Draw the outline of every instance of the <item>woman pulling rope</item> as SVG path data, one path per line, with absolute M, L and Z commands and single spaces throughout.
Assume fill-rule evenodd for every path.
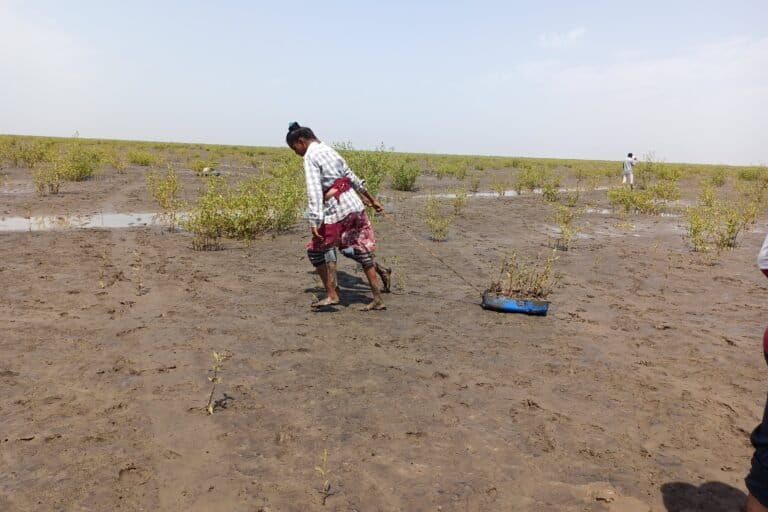
M 286 137 L 287 145 L 298 155 L 303 157 L 308 199 L 308 217 L 310 222 L 312 238 L 306 247 L 310 262 L 318 271 L 327 294 L 326 298 L 314 303 L 311 307 L 318 308 L 339 304 L 340 300 L 336 290 L 335 279 L 326 262 L 326 254 L 332 247 L 338 247 L 344 255 L 358 262 L 362 267 L 369 282 L 374 300 L 362 309 L 366 311 L 386 309 L 377 280 L 377 267 L 374 261 L 375 239 L 371 224 L 360 196 L 378 212 L 383 212 L 383 207 L 366 189 L 364 183 L 348 166 L 344 160 L 334 149 L 319 141 L 311 129 L 292 122 Z

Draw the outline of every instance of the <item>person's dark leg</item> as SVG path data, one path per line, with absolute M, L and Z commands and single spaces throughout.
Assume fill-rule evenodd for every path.
M 751 442 L 755 449 L 751 463 L 751 469 L 745 480 L 746 486 L 749 491 L 750 495 L 747 501 L 746 508 L 747 512 L 768 512 L 768 401 L 764 410 L 763 420 L 761 424 L 756 427 L 751 436 Z
M 325 251 L 318 251 L 308 250 L 307 252 L 310 261 L 317 270 L 326 291 L 326 298 L 313 304 L 313 307 L 319 307 L 339 304 L 339 298 L 335 288 L 335 283 L 332 279 L 325 258 Z
M 391 279 L 392 269 L 384 267 L 377 262 L 375 262 L 375 266 L 376 272 L 381 280 L 382 284 L 382 288 L 381 289 L 382 293 L 390 293 L 391 289 Z
M 331 247 L 325 254 L 325 260 L 328 267 L 329 277 L 334 290 L 338 290 L 337 269 L 337 260 L 336 251 L 335 247 Z
M 347 251 L 341 251 L 344 255 L 358 262 L 362 267 L 370 285 L 373 297 L 373 301 L 362 309 L 365 311 L 376 310 L 381 310 L 386 309 L 382 298 L 380 289 L 378 285 L 377 272 L 376 265 L 372 253 L 360 251 L 356 248 L 353 252 Z
M 364 311 L 379 310 L 387 309 L 383 301 L 377 281 L 377 274 L 375 266 L 372 266 L 364 269 L 367 278 L 373 295 L 373 301 L 361 309 Z

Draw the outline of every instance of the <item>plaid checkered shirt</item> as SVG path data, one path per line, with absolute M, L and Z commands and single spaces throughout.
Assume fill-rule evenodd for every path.
M 304 156 L 304 165 L 308 202 L 306 216 L 312 226 L 317 227 L 323 224 L 333 224 L 339 222 L 351 213 L 364 211 L 365 207 L 356 191 L 365 192 L 364 182 L 352 171 L 341 156 L 332 148 L 321 142 L 315 142 L 310 145 Z M 342 193 L 338 199 L 332 198 L 326 201 L 324 197 L 325 193 L 336 180 L 345 177 L 350 180 L 352 188 Z

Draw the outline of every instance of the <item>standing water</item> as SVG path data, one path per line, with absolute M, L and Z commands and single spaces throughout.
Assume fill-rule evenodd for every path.
M 52 215 L 25 217 L 0 217 L 0 231 L 10 232 L 63 230 L 68 229 L 92 229 L 105 228 L 109 229 L 152 226 L 167 226 L 168 222 L 163 215 L 155 213 L 100 213 L 88 215 Z

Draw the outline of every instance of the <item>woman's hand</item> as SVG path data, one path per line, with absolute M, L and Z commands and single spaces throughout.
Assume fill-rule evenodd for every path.
M 380 213 L 384 211 L 384 210 L 383 206 L 379 203 L 379 201 L 374 198 L 372 198 L 371 205 L 376 211 Z
M 313 239 L 315 239 L 321 242 L 325 239 L 324 238 L 320 233 L 318 227 L 312 226 L 311 228 L 311 232 Z

